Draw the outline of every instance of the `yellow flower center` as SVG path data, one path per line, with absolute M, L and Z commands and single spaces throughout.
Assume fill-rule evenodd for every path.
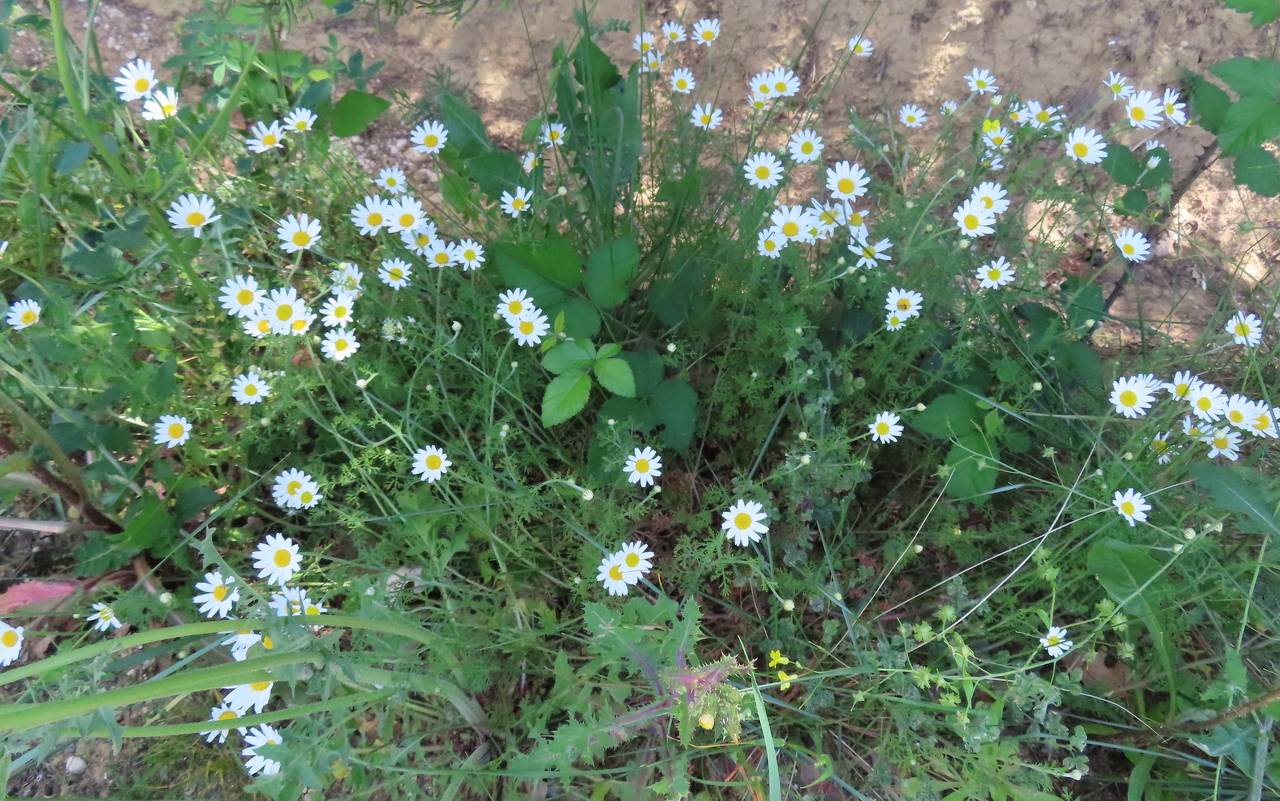
M 22 312 L 19 317 L 20 321 L 23 325 L 30 325 L 34 323 L 38 320 L 38 313 L 32 310 L 28 309 Z
M 755 173 L 757 177 L 762 180 L 766 179 L 770 176 L 771 172 L 767 166 L 761 165 L 756 168 Z
M 177 439 L 181 437 L 184 432 L 184 426 L 179 423 L 170 423 L 167 429 L 168 434 L 171 439 Z
M 800 149 L 802 153 L 809 154 L 813 152 L 815 147 L 813 142 L 809 141 L 804 141 L 801 145 Z
M 388 275 L 392 280 L 397 281 L 401 280 L 403 276 L 403 270 L 398 267 L 393 267 L 389 269 Z
M 255 384 L 250 383 L 245 385 L 243 389 L 243 394 L 250 397 L 258 395 L 258 389 Z
M 711 41 L 716 37 L 713 31 L 709 29 L 703 31 L 701 36 L 704 41 Z
M 701 123 L 705 125 L 709 125 L 711 121 L 711 115 L 707 114 L 703 114 L 700 118 Z
M 259 332 L 265 334 L 270 330 L 270 321 L 264 318 L 260 319 L 256 322 L 256 327 Z
M 514 209 L 519 210 L 524 210 L 526 203 L 524 199 L 519 197 L 513 198 L 511 205 Z
M 992 268 L 987 271 L 987 276 L 989 280 L 994 281 L 998 281 L 1001 277 L 1001 272 L 994 268 Z
M 168 103 L 163 103 L 161 106 L 162 115 L 166 117 L 170 117 L 176 114 L 176 106 Z
M 217 720 L 223 721 L 238 718 L 238 713 L 234 710 L 230 709 L 226 709 L 219 714 Z
M 270 636 L 264 635 L 261 642 L 265 650 L 274 650 L 274 642 Z
M 1127 407 L 1131 407 L 1136 404 L 1138 399 L 1137 395 L 1134 391 L 1125 389 L 1120 393 L 1119 398 L 1120 404 Z
M 990 209 L 994 208 L 994 198 L 990 196 L 983 196 L 981 200 L 985 208 Z
M 1083 142 L 1078 142 L 1073 145 L 1073 152 L 1077 157 L 1082 158 L 1088 154 L 1088 146 Z
M 289 482 L 286 486 L 286 493 L 291 496 L 296 495 L 302 486 L 300 481 L 295 480 Z
M 334 345 L 335 350 L 341 352 L 346 350 L 349 346 L 349 342 L 344 338 L 340 338 L 335 340 Z
M 840 193 L 845 194 L 851 194 L 855 188 L 855 182 L 849 178 L 840 178 L 837 183 L 837 188 Z
M 293 309 L 291 305 L 286 303 L 287 304 L 281 304 L 277 307 L 275 312 L 277 319 L 282 321 L 289 320 L 293 315 Z
M 439 141 L 438 135 L 428 134 L 424 138 L 424 145 L 429 148 L 433 148 L 437 146 Z
M 261 140 L 262 144 L 269 147 L 274 146 L 277 142 L 277 135 L 269 133 L 262 136 Z
M 779 93 L 784 93 L 787 89 L 787 83 L 783 81 L 777 81 L 774 86 L 775 90 Z
M 789 237 L 795 237 L 799 232 L 799 224 L 793 221 L 787 221 L 782 228 L 782 233 Z
M 256 692 L 262 692 L 267 690 L 271 686 L 271 682 L 267 681 L 261 681 L 257 682 L 254 682 L 249 685 L 250 689 Z
M 433 471 L 438 470 L 442 467 L 443 461 L 439 455 L 431 454 L 426 457 L 425 462 L 427 468 Z
M 976 230 L 979 226 L 979 220 L 976 215 L 970 214 L 963 217 L 963 224 L 966 229 L 971 230 Z
M 683 78 L 679 78 L 676 83 L 677 89 L 683 89 L 687 88 L 687 81 Z M 553 132 L 550 137 L 553 142 L 558 138 L 557 134 Z
M 1120 508 L 1123 514 L 1131 516 L 1135 513 L 1135 505 L 1130 501 L 1126 501 L 1121 502 Z
M 882 436 L 888 435 L 890 431 L 890 427 L 888 423 L 884 421 L 877 422 L 875 427 L 876 433 Z
M 1244 414 L 1238 409 L 1232 409 L 1228 411 L 1227 416 L 1230 421 L 1234 423 L 1241 423 L 1244 419 Z
M 18 642 L 18 635 L 15 630 L 10 629 L 5 631 L 0 637 L 0 641 L 5 647 L 10 648 L 14 647 Z
M 144 92 L 150 88 L 150 81 L 146 78 L 137 78 L 134 83 L 135 91 L 138 92 Z
M 236 301 L 238 305 L 245 306 L 249 305 L 254 300 L 254 293 L 248 289 L 240 289 L 236 295 Z M 188 220 L 190 223 L 190 218 Z
M 442 251 L 436 254 L 434 258 L 437 263 L 441 264 L 445 264 L 449 261 L 448 254 Z
M 647 473 L 650 469 L 650 462 L 646 459 L 642 458 L 636 460 L 634 464 L 636 473 Z
M 280 548 L 273 554 L 273 561 L 276 566 L 282 568 L 291 564 L 292 560 L 292 554 L 288 549 Z
M 229 590 L 226 585 L 220 585 L 215 586 L 211 591 L 211 594 L 215 600 L 220 601 L 225 600 L 229 593 Z
M 1132 255 L 1135 251 L 1135 247 L 1129 243 L 1125 243 L 1122 247 L 1123 252 L 1128 255 Z
M 314 497 L 314 493 L 307 491 L 300 494 L 300 500 L 303 504 L 307 504 L 311 503 Z
M 615 564 L 609 567 L 608 574 L 609 578 L 615 581 L 619 581 L 623 580 L 621 568 L 619 565 Z
M 1251 332 L 1250 326 L 1243 322 L 1238 322 L 1233 329 L 1236 336 L 1244 337 L 1248 336 Z
M 311 236 L 308 232 L 301 230 L 294 232 L 291 237 L 291 240 L 293 244 L 299 247 L 305 247 L 311 242 Z
M 396 178 L 392 177 L 388 177 L 386 180 L 386 184 L 388 187 L 392 187 L 396 186 L 398 182 Z
M 519 300 L 513 300 L 507 303 L 508 312 L 511 314 L 519 314 L 523 309 L 523 303 Z
M 383 224 L 384 218 L 380 212 L 374 211 L 368 214 L 366 220 L 369 226 L 379 226 Z
M 297 318 L 292 323 L 290 328 L 294 331 L 301 331 L 306 329 L 307 325 L 307 320 L 303 318 Z
M 734 524 L 736 528 L 744 530 L 749 529 L 752 523 L 752 518 L 747 512 L 738 512 L 734 518 Z
M 906 298 L 900 298 L 897 302 L 897 308 L 901 311 L 905 312 L 909 310 L 912 304 L 910 300 Z
M 775 250 L 777 246 L 776 242 L 772 239 L 766 239 L 764 242 L 764 250 L 771 252 Z
M 294 126 L 296 130 L 301 131 L 307 130 L 308 126 L 308 122 L 304 119 L 300 119 L 295 122 Z
M 412 227 L 415 222 L 415 215 L 408 213 L 402 213 L 399 218 L 399 222 L 400 226 L 407 229 Z
M 1046 638 L 1046 642 L 1049 647 L 1053 647 L 1059 645 L 1062 641 L 1059 635 L 1054 634 L 1050 635 Z
M 518 328 L 523 335 L 531 335 L 534 331 L 534 325 L 532 321 L 526 320 L 520 321 Z
M 471 249 L 466 249 L 463 253 L 463 259 L 468 262 L 473 261 L 477 258 L 477 254 L 475 250 Z
M 1212 400 L 1206 396 L 1202 396 L 1196 400 L 1196 405 L 1199 410 L 1207 412 L 1211 410 L 1213 405 Z
M 1130 116 L 1136 121 L 1142 121 L 1145 119 L 1146 113 L 1144 109 L 1140 106 L 1136 106 L 1131 109 Z
M 1223 437 L 1215 437 L 1213 440 L 1213 445 L 1215 449 L 1222 450 L 1227 450 L 1229 442 L 1227 438 Z
M 640 558 L 638 554 L 634 552 L 628 552 L 626 555 L 624 561 L 628 568 L 637 568 L 640 563 Z

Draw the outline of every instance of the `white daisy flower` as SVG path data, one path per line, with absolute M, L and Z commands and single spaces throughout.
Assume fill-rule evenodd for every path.
M 514 318 L 508 320 L 510 332 L 520 346 L 538 346 L 550 329 L 547 316 L 535 307 L 526 310 Z
M 667 43 L 672 44 L 683 43 L 686 39 L 686 30 L 684 26 L 677 21 L 668 21 L 663 24 L 661 28 L 661 32 L 664 39 Z
M 1161 127 L 1162 105 L 1151 92 L 1144 90 L 1135 92 L 1127 98 L 1126 107 L 1126 117 L 1131 127 L 1146 129 L 1155 129 Z
M 1180 102 L 1180 97 L 1177 90 L 1171 87 L 1164 90 L 1161 106 L 1164 116 L 1172 123 L 1180 126 L 1186 124 L 1185 103 Z
M 823 140 L 815 130 L 805 129 L 796 132 L 790 138 L 788 144 L 788 151 L 792 160 L 798 163 L 809 163 L 819 159 L 824 148 Z
M 283 738 L 278 730 L 268 724 L 262 724 L 251 729 L 244 736 L 246 746 L 240 753 L 246 759 L 245 764 L 246 771 L 251 775 L 259 775 L 267 776 L 279 774 L 281 767 L 280 762 L 260 755 L 257 749 L 264 745 L 279 745 L 283 743 Z
M 220 290 L 219 303 L 229 316 L 248 318 L 261 305 L 266 298 L 266 292 L 260 288 L 253 276 L 239 275 L 234 275 L 221 285 Z
M 1051 658 L 1057 659 L 1069 652 L 1073 647 L 1073 643 L 1068 637 L 1066 629 L 1051 625 L 1044 637 L 1039 638 L 1040 643 Z
M 277 586 L 285 586 L 301 568 L 301 559 L 298 545 L 291 539 L 277 533 L 268 536 L 256 548 L 252 555 L 253 567 L 258 570 L 257 577 Z
M 437 228 L 432 220 L 425 218 L 413 229 L 400 232 L 401 239 L 406 248 L 420 257 L 425 257 L 433 243 L 437 240 Z
M 788 241 L 776 228 L 771 227 L 759 232 L 757 248 L 759 254 L 768 258 L 779 258 Z
M 314 127 L 317 120 L 317 115 L 312 111 L 304 107 L 296 107 L 284 118 L 283 123 L 284 128 L 295 133 L 305 133 L 311 131 Z
M 656 42 L 656 38 L 654 34 L 650 32 L 643 32 L 634 36 L 633 43 L 633 49 L 642 54 L 646 54 L 654 50 Z
M 893 245 L 889 239 L 882 239 L 873 244 L 865 237 L 849 242 L 849 250 L 858 256 L 856 267 L 869 269 L 875 267 L 882 261 L 886 262 L 892 260 L 888 252 Z
M 1123 492 L 1116 491 L 1113 498 L 1113 504 L 1117 511 L 1132 528 L 1137 522 L 1147 522 L 1147 512 L 1152 508 L 1143 495 L 1131 487 Z
M 509 191 L 503 191 L 500 200 L 500 205 L 503 212 L 513 218 L 518 217 L 529 208 L 533 195 L 532 191 L 524 187 L 516 187 L 514 194 Z
M 870 38 L 863 35 L 854 35 L 847 41 L 847 49 L 855 56 L 866 58 L 870 57 L 874 52 L 874 46 L 873 42 Z
M 1189 400 L 1190 393 L 1202 384 L 1201 380 L 1189 371 L 1180 371 L 1175 374 L 1172 382 L 1162 384 L 1162 388 L 1166 390 L 1174 399 Z
M 1188 393 L 1187 399 L 1195 415 L 1200 419 L 1206 422 L 1214 422 L 1222 417 L 1224 413 L 1227 399 L 1222 389 L 1210 383 L 1202 382 Z
M 694 126 L 703 130 L 714 130 L 721 124 L 722 116 L 720 109 L 714 107 L 709 103 L 695 105 L 692 110 L 691 115 L 691 121 Z
M 329 330 L 325 335 L 321 347 L 322 354 L 327 358 L 334 361 L 342 361 L 348 358 L 358 350 L 360 345 L 353 332 L 344 327 Z
M 15 301 L 10 307 L 6 316 L 6 323 L 15 330 L 23 330 L 32 326 L 39 322 L 42 311 L 41 305 L 37 301 L 29 299 Z
M 873 441 L 882 444 L 891 444 L 897 441 L 905 429 L 900 424 L 900 416 L 890 411 L 884 411 L 877 414 L 873 422 L 867 426 Z
M 224 703 L 216 707 L 211 708 L 209 721 L 222 722 L 237 719 L 242 716 L 241 712 Z M 225 728 L 220 728 L 199 732 L 205 739 L 206 743 L 225 743 L 231 729 Z M 237 726 L 235 730 L 243 737 L 247 730 Z
M 322 322 L 325 327 L 332 327 L 349 326 L 353 321 L 353 304 L 356 298 L 354 293 L 344 291 L 336 293 L 325 301 L 321 309 Z
M 1226 422 L 1237 428 L 1248 428 L 1260 412 L 1257 404 L 1246 396 L 1239 394 L 1233 394 L 1228 399 L 1224 407 L 1223 415 Z
M 121 628 L 123 624 L 115 614 L 113 609 L 107 604 L 98 602 L 92 604 L 93 613 L 88 616 L 86 620 L 93 623 L 93 628 L 98 631 L 104 632 Z
M 471 239 L 462 239 L 455 247 L 455 254 L 459 263 L 464 271 L 470 271 L 480 269 L 485 261 L 485 252 L 483 246 Z
M 196 584 L 195 588 L 200 594 L 193 596 L 193 603 L 197 606 L 199 613 L 208 618 L 226 618 L 239 599 L 239 591 L 232 578 L 224 578 L 220 572 L 214 571 L 205 574 L 204 581 Z
M 179 99 L 175 90 L 171 86 L 154 91 L 146 100 L 141 115 L 146 121 L 162 121 L 176 116 L 179 106 Z
M 670 86 L 673 92 L 680 94 L 690 94 L 696 87 L 696 81 L 691 70 L 684 68 L 678 68 L 672 72 L 670 79 Z
M 826 179 L 825 186 L 835 199 L 852 201 L 865 194 L 870 182 L 870 176 L 859 164 L 841 161 L 826 170 Z
M 253 308 L 244 317 L 243 329 L 245 333 L 256 339 L 261 339 L 273 331 L 268 308 L 263 304 Z
M 382 168 L 374 182 L 394 195 L 404 194 L 408 188 L 407 180 L 403 170 L 397 167 Z
M 279 221 L 276 233 L 283 251 L 288 254 L 292 254 L 305 250 L 310 250 L 321 238 L 321 227 L 319 219 L 310 218 L 306 213 L 297 215 L 289 215 Z
M 779 205 L 771 214 L 772 228 L 788 241 L 793 241 L 803 238 L 808 227 L 813 224 L 807 211 L 802 206 L 795 206 Z
M 1256 347 L 1260 344 L 1263 331 L 1262 321 L 1256 315 L 1240 310 L 1228 321 L 1224 329 L 1232 338 L 1233 343 L 1250 347 Z
M 998 86 L 995 78 L 990 71 L 980 68 L 975 68 L 964 78 L 971 92 L 979 94 L 993 94 L 998 91 Z
M 758 189 L 768 189 L 778 185 L 784 175 L 784 169 L 781 161 L 771 153 L 765 152 L 759 152 L 750 156 L 743 165 L 744 174 L 749 184 Z
M 170 448 L 179 447 L 187 442 L 191 433 L 191 425 L 185 417 L 174 415 L 162 415 L 157 422 L 153 424 L 154 435 L 153 442 Z
M 1007 198 L 1007 191 L 997 182 L 983 182 L 972 191 L 970 198 L 981 202 L 983 206 L 997 216 L 1006 212 L 1010 204 Z
M 1066 139 L 1065 144 L 1066 151 L 1069 157 L 1082 163 L 1091 165 L 1100 163 L 1107 156 L 1107 144 L 1101 135 L 1094 130 L 1081 126 L 1073 130 Z
M 1239 457 L 1239 446 L 1242 438 L 1239 433 L 1228 428 L 1219 427 L 1204 439 L 1209 448 L 1208 454 L 1209 458 L 1223 457 L 1231 461 L 1236 461 Z
M 638 540 L 631 542 L 625 543 L 616 554 L 621 556 L 625 580 L 629 584 L 637 583 L 652 570 L 654 553 L 642 542 Z
M 19 658 L 24 640 L 24 627 L 14 627 L 0 620 L 0 667 L 7 667 Z
M 456 247 L 441 239 L 435 239 L 428 247 L 424 255 L 429 267 L 437 269 L 453 266 L 457 261 Z
M 1118 72 L 1112 71 L 1104 82 L 1110 92 L 1111 92 L 1113 100 L 1127 99 L 1133 92 L 1133 90 L 1127 78 Z
M 846 211 L 844 222 L 851 237 L 851 241 L 864 240 L 869 237 L 868 219 L 870 215 L 868 212 L 855 209 L 842 201 L 838 205 Z
M 918 315 L 923 301 L 923 296 L 917 292 L 894 287 L 889 290 L 886 297 L 885 307 L 887 312 L 897 313 L 905 319 L 909 319 Z
M 270 384 L 263 380 L 256 370 L 250 370 L 234 378 L 232 385 L 231 392 L 234 400 L 241 405 L 256 405 L 271 395 Z
M 500 294 L 496 309 L 496 313 L 509 321 L 516 319 L 525 312 L 536 307 L 527 292 L 520 288 L 515 288 Z
M 909 128 L 918 128 L 925 124 L 928 116 L 924 109 L 919 106 L 912 104 L 904 104 L 899 111 L 899 121 L 905 126 Z
M 293 332 L 294 324 L 300 320 L 304 320 L 309 312 L 306 305 L 300 298 L 292 287 L 284 287 L 275 290 L 271 290 L 266 299 L 262 301 L 261 306 L 270 322 L 272 332 L 279 334 L 289 334 Z
M 390 233 L 398 234 L 404 231 L 412 231 L 417 229 L 427 217 L 420 202 L 412 196 L 406 195 L 389 203 L 386 227 Z
M 649 446 L 641 448 L 637 448 L 629 455 L 624 464 L 623 471 L 627 473 L 629 482 L 644 487 L 653 485 L 656 478 L 662 475 L 662 460 L 658 453 Z
M 959 206 L 953 216 L 961 233 L 967 237 L 974 238 L 993 234 L 996 221 L 995 214 L 988 208 L 982 200 L 971 197 Z
M 357 228 L 361 236 L 376 236 L 386 224 L 389 212 L 388 203 L 381 196 L 367 195 L 363 200 L 351 209 L 350 214 L 351 223 Z
M 986 289 L 993 289 L 1002 287 L 1015 280 L 1016 272 L 1003 256 L 980 266 L 976 273 L 976 277 L 979 281 L 980 287 Z
M 333 293 L 345 292 L 350 293 L 358 297 L 363 275 L 362 271 L 354 264 L 349 262 L 340 262 L 337 267 L 330 274 Z
M 452 464 L 446 453 L 439 447 L 433 445 L 420 448 L 413 454 L 411 472 L 422 481 L 429 483 L 434 483 L 442 477 L 448 471 Z
M 694 41 L 700 46 L 710 46 L 718 37 L 720 33 L 720 23 L 718 19 L 710 18 L 705 18 L 697 21 L 692 28 L 692 33 Z
M 1157 463 L 1163 465 L 1169 463 L 1175 453 L 1175 451 L 1169 440 L 1170 435 L 1167 431 L 1158 433 L 1151 438 L 1150 446 L 1152 450 L 1156 455 Z
M 251 711 L 255 714 L 260 714 L 270 701 L 270 694 L 274 683 L 270 681 L 260 681 L 250 683 L 225 687 L 224 704 L 246 715 Z
M 1145 415 L 1155 400 L 1154 387 L 1140 377 L 1130 376 L 1116 379 L 1109 399 L 1117 413 L 1129 418 L 1134 418 Z
M 1136 230 L 1129 228 L 1122 231 L 1114 237 L 1115 244 L 1122 257 L 1131 262 L 1141 262 L 1146 261 L 1150 252 L 1150 246 L 1145 236 Z
M 739 499 L 726 510 L 722 512 L 722 522 L 721 527 L 727 539 L 740 548 L 752 543 L 761 541 L 762 537 L 769 529 L 767 524 L 768 518 L 760 502 Z
M 269 124 L 259 121 L 252 126 L 246 144 L 247 149 L 252 153 L 259 154 L 283 147 L 285 137 L 285 133 L 279 121 L 273 121 Z
M 906 318 L 895 312 L 890 312 L 886 314 L 885 325 L 886 330 L 893 332 L 900 330 L 904 327 L 910 318 Z
M 282 587 L 279 592 L 273 593 L 268 603 L 268 607 L 279 617 L 300 616 L 306 614 L 323 614 L 323 607 L 311 600 L 307 595 L 304 589 L 291 587 Z
M 410 139 L 415 151 L 422 154 L 437 154 L 447 142 L 448 132 L 444 125 L 437 121 L 424 120 L 411 130 Z
M 167 216 L 172 227 L 176 230 L 191 230 L 194 237 L 200 238 L 204 227 L 221 218 L 216 212 L 214 202 L 208 195 L 189 193 L 180 196 L 174 200 L 167 211 Z
M 398 290 L 407 286 L 412 272 L 411 264 L 399 258 L 391 258 L 383 261 L 378 272 L 379 279 L 392 288 Z
M 116 86 L 116 90 L 122 100 L 126 102 L 142 99 L 148 97 L 157 85 L 156 75 L 150 61 L 139 58 L 122 66 L 119 75 L 113 79 Z
M 522 171 L 526 174 L 531 174 L 540 162 L 537 152 L 530 151 L 523 154 L 521 161 Z
M 602 560 L 598 569 L 597 580 L 601 583 L 611 596 L 622 596 L 627 594 L 629 590 L 629 584 L 623 560 L 624 556 L 621 552 L 606 555 Z

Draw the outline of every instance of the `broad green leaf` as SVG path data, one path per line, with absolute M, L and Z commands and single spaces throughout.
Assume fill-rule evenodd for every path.
M 563 422 L 578 414 L 585 407 L 591 388 L 591 377 L 585 372 L 570 372 L 558 376 L 549 383 L 544 393 L 541 411 L 541 419 L 544 426 L 551 427 Z
M 1198 75 L 1193 75 L 1188 78 L 1191 107 L 1200 125 L 1214 134 L 1219 133 L 1227 111 L 1231 104 L 1231 100 L 1227 93 L 1219 87 Z
M 1172 604 L 1171 586 L 1167 578 L 1160 574 L 1161 564 L 1149 554 L 1148 549 L 1113 538 L 1097 541 L 1088 553 L 1087 562 L 1089 571 L 1095 575 L 1111 597 L 1120 604 L 1130 617 L 1141 622 L 1149 631 L 1166 670 L 1171 679 L 1174 658 L 1165 628 L 1166 608 Z
M 1227 111 L 1219 136 L 1220 144 L 1225 155 L 1235 155 L 1260 144 L 1280 133 L 1280 103 L 1270 98 L 1255 96 L 1245 96 L 1233 103 Z
M 495 150 L 466 159 L 466 168 L 482 191 L 492 199 L 499 200 L 504 191 L 513 191 L 519 184 L 521 173 L 520 161 L 512 152 Z
M 1115 207 L 1116 212 L 1126 216 L 1139 216 L 1145 211 L 1148 204 L 1148 200 L 1145 190 L 1135 187 L 1125 193 L 1119 200 Z
M 933 399 L 924 411 L 913 416 L 910 420 L 911 427 L 926 434 L 944 439 L 966 435 L 974 430 L 974 423 L 981 416 L 976 399 L 966 394 L 954 393 L 946 393 Z
M 1258 525 L 1259 529 L 1280 541 L 1280 526 L 1275 513 L 1275 491 L 1270 489 L 1266 479 L 1253 470 L 1242 467 L 1227 467 L 1201 461 L 1191 468 L 1191 475 L 1200 486 L 1207 490 L 1217 505 L 1226 511 L 1245 515 Z
M 1248 187 L 1258 194 L 1268 197 L 1274 197 L 1280 193 L 1280 165 L 1275 156 L 1261 146 L 1257 146 L 1245 150 L 1236 156 L 1234 166 L 1235 183 Z
M 570 340 L 561 343 L 549 351 L 542 360 L 542 367 L 555 375 L 572 371 L 577 372 L 582 372 L 590 369 L 595 358 L 589 342 L 585 344 Z
M 1145 152 L 1143 164 L 1145 170 L 1138 181 L 1138 185 L 1147 189 L 1154 189 L 1167 182 L 1171 179 L 1173 171 L 1171 157 L 1166 148 L 1158 147 Z M 1153 167 L 1146 166 L 1154 158 L 1159 158 L 1158 163 Z
M 463 157 L 470 158 L 494 150 L 479 114 L 460 98 L 449 93 L 440 93 L 439 98 L 441 120 L 448 133 L 447 145 L 456 149 Z
M 614 343 L 608 343 L 600 346 L 596 354 L 596 359 L 604 359 L 616 357 L 621 353 L 621 345 Z
M 600 330 L 602 322 L 599 312 L 593 304 L 585 298 L 575 297 L 568 300 L 559 310 L 564 316 L 564 326 L 563 330 L 566 335 L 575 339 L 588 340 L 596 336 Z
M 553 309 L 566 302 L 572 290 L 581 285 L 582 273 L 576 252 L 570 240 L 555 233 L 539 243 L 496 242 L 492 248 L 494 260 L 507 286 L 524 288 L 541 307 Z M 591 334 L 569 331 L 574 338 L 590 338 Z
M 999 452 L 993 446 L 991 439 L 975 431 L 961 437 L 950 449 L 944 462 L 953 470 L 946 486 L 946 494 L 954 498 L 967 500 L 976 505 L 984 504 L 995 485 L 999 474 Z
M 664 446 L 676 449 L 683 449 L 691 444 L 696 424 L 696 394 L 691 386 L 683 379 L 667 379 L 654 388 L 649 400 L 654 416 L 663 427 L 661 439 Z
M 366 130 L 373 121 L 390 107 L 390 101 L 372 94 L 353 89 L 346 92 L 333 107 L 331 113 L 331 131 L 334 136 L 347 137 L 359 134 Z
M 1280 18 L 1280 0 L 1223 0 L 1227 7 L 1242 13 L 1251 14 L 1250 24 L 1254 27 L 1259 27 Z
M 655 351 L 650 350 L 635 352 L 626 352 L 621 355 L 630 365 L 635 379 L 637 395 L 643 397 L 649 396 L 663 379 L 664 367 L 661 356 Z
M 612 308 L 625 300 L 629 294 L 630 282 L 634 278 L 639 261 L 639 252 L 634 240 L 628 237 L 619 239 L 597 248 L 588 261 L 585 279 L 585 286 L 590 299 L 602 308 Z
M 628 363 L 620 358 L 605 358 L 597 361 L 594 366 L 594 373 L 601 386 L 616 395 L 627 397 L 634 397 L 636 388 L 634 376 Z
M 1101 165 L 1106 173 L 1119 183 L 1132 186 L 1137 180 L 1142 170 L 1142 165 L 1131 149 L 1118 143 L 1108 143 L 1108 152 Z
M 1239 57 L 1226 60 L 1211 67 L 1211 71 L 1242 97 L 1253 96 L 1275 100 L 1280 100 L 1280 62 L 1270 59 Z
M 1073 328 L 1082 328 L 1089 322 L 1103 319 L 1106 315 L 1105 303 L 1101 289 L 1096 283 L 1072 277 L 1065 282 L 1063 292 L 1069 325 Z

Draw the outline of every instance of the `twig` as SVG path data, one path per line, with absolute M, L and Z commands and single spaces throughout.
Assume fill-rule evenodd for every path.
M 78 532 L 86 529 L 85 524 L 65 521 L 55 521 L 33 520 L 11 517 L 0 517 L 0 530 L 10 530 L 29 531 L 47 534 L 62 534 Z
M 33 462 L 28 470 L 43 484 L 57 493 L 67 504 L 80 510 L 83 515 L 96 528 L 116 533 L 123 530 L 120 525 L 81 496 L 72 486 L 55 476 L 40 464 Z M 6 434 L 0 431 L 0 455 L 21 453 L 21 448 Z

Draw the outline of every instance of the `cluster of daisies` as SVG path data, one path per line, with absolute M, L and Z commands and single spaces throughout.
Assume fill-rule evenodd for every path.
M 160 121 L 169 119 L 178 113 L 179 101 L 176 90 L 170 87 L 160 87 L 152 65 L 149 61 L 139 58 L 124 65 L 114 80 L 117 93 L 122 101 L 129 103 L 141 101 L 142 106 L 141 115 L 145 121 Z
M 1164 382 L 1149 373 L 1118 378 L 1113 383 L 1110 401 L 1118 414 L 1128 418 L 1138 418 L 1146 415 L 1163 391 L 1173 400 L 1185 404 L 1181 433 L 1190 440 L 1206 446 L 1208 458 L 1222 458 L 1232 461 L 1239 459 L 1243 433 L 1262 439 L 1277 439 L 1280 411 L 1263 400 L 1251 399 L 1241 394 L 1230 394 L 1219 386 L 1202 380 L 1189 371 L 1175 373 L 1172 381 Z M 1151 448 L 1159 464 L 1167 464 L 1181 447 L 1172 441 L 1170 432 L 1164 431 L 1152 437 Z
M 658 35 L 648 31 L 637 34 L 633 40 L 633 48 L 640 56 L 640 72 L 650 73 L 661 72 L 665 56 L 674 52 L 674 47 L 691 40 L 697 46 L 710 47 L 720 36 L 720 23 L 718 19 L 704 18 L 694 23 L 691 31 L 678 21 L 663 22 Z M 673 73 L 671 84 L 673 90 L 682 93 L 689 93 L 694 87 L 694 80 L 691 72 L 684 68 L 677 68 Z M 688 84 L 680 84 L 677 79 L 683 79 Z
M 531 347 L 539 345 L 550 329 L 547 315 L 537 306 L 527 292 L 520 287 L 500 293 L 495 313 L 496 317 L 506 322 L 511 335 L 518 345 Z

